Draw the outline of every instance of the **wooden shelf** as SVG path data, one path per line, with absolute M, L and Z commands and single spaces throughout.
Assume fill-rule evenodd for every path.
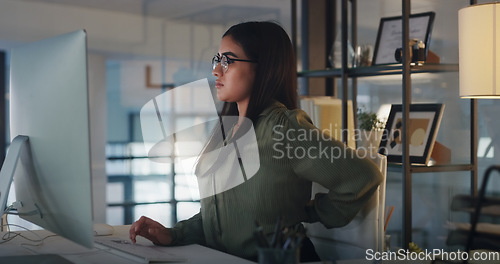
M 413 173 L 418 173 L 441 172 L 446 172 L 467 171 L 472 171 L 475 167 L 471 164 L 441 164 L 431 165 L 415 164 L 410 165 L 410 171 Z M 388 171 L 395 171 L 400 172 L 403 168 L 401 163 L 397 163 L 389 162 L 388 165 Z
M 389 64 L 387 65 L 379 65 L 367 67 L 350 68 L 345 71 L 349 77 L 363 77 L 374 76 L 391 75 L 402 74 L 402 64 Z M 412 74 L 419 73 L 426 73 L 449 72 L 455 72 L 459 70 L 458 64 L 426 64 L 422 65 L 412 65 L 410 68 Z M 332 69 L 316 70 L 310 70 L 298 72 L 298 77 L 340 77 L 342 74 L 342 70 L 337 68 Z

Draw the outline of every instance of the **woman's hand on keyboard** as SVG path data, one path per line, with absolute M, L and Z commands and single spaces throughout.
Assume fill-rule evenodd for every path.
M 130 238 L 133 243 L 136 243 L 136 236 L 140 236 L 144 237 L 152 242 L 157 245 L 170 245 L 172 241 L 172 237 L 171 234 L 170 229 L 165 227 L 161 224 L 147 217 L 142 216 L 139 220 L 133 223 L 129 231 Z

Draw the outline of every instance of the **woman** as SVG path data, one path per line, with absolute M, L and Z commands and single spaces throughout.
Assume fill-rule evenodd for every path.
M 166 228 L 157 222 L 144 216 L 132 225 L 129 236 L 133 242 L 138 234 L 160 245 L 181 245 L 198 243 L 248 259 L 257 260 L 257 245 L 253 235 L 256 220 L 262 225 L 264 232 L 270 239 L 278 217 L 282 218 L 283 226 L 297 228 L 303 222 L 321 222 L 327 227 L 339 227 L 348 224 L 363 205 L 371 196 L 382 179 L 378 169 L 371 161 L 357 157 L 355 152 L 313 126 L 308 116 L 302 111 L 297 109 L 296 74 L 296 63 L 291 43 L 285 31 L 277 24 L 270 22 L 247 22 L 232 26 L 222 37 L 218 53 L 213 59 L 213 74 L 216 78 L 217 98 L 225 103 L 221 114 L 239 116 L 231 131 L 223 141 L 212 139 L 203 153 L 220 148 L 244 135 L 245 129 L 240 124 L 247 119 L 253 124 L 257 141 L 260 166 L 255 175 L 233 188 L 201 199 L 201 212 L 187 220 L 179 222 L 172 228 Z M 301 261 L 314 261 L 318 259 L 311 242 L 306 238 L 301 251 Z M 311 201 L 311 186 L 313 181 L 329 188 L 329 193 L 317 194 Z M 202 155 L 197 166 L 203 166 L 207 162 Z M 295 150 L 302 150 L 308 155 L 298 155 Z M 334 151 L 343 155 L 333 157 Z

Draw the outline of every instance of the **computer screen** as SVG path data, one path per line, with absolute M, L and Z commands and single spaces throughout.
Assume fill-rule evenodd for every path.
M 4 182 L 9 182 L 8 175 L 12 173 L 16 197 L 14 205 L 20 217 L 35 224 L 87 247 L 93 247 L 92 205 L 89 109 L 87 79 L 87 56 L 86 33 L 83 29 L 73 32 L 21 46 L 11 50 L 10 78 L 10 133 L 12 141 L 0 174 Z

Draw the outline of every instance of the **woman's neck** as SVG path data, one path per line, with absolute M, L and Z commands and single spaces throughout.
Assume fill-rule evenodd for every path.
M 239 116 L 237 124 L 239 124 L 239 125 L 243 122 L 245 117 L 246 117 L 248 105 L 249 99 L 248 101 L 248 98 L 241 101 L 237 102 L 237 104 Z
M 232 136 L 234 136 L 234 135 L 242 123 L 245 121 L 247 109 L 248 107 L 248 99 L 247 99 L 237 102 L 238 111 L 239 115 L 237 123 L 234 126 Z

